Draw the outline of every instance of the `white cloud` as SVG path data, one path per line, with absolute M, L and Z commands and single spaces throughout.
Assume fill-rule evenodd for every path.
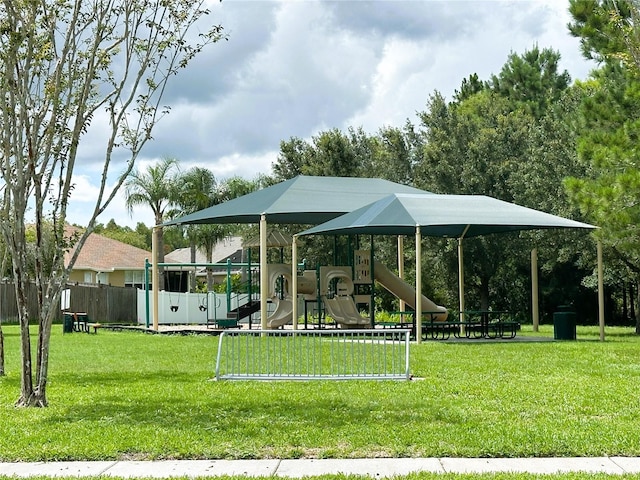
M 565 25 L 570 21 L 568 3 L 555 0 L 468 1 L 401 1 L 385 0 L 363 1 L 258 1 L 232 0 L 212 3 L 211 23 L 222 23 L 231 37 L 209 48 L 173 80 L 166 97 L 173 111 L 158 124 L 137 168 L 144 169 L 149 162 L 168 156 L 179 159 L 184 169 L 194 165 L 209 167 L 219 180 L 235 175 L 253 179 L 257 173 L 268 173 L 277 156 L 280 142 L 294 136 L 309 139 L 320 130 L 362 126 L 371 133 L 386 125 L 402 126 L 407 118 L 415 121 L 415 112 L 424 110 L 429 95 L 437 89 L 449 98 L 465 77 L 476 72 L 483 81 L 499 71 L 511 52 L 521 53 L 537 44 L 541 48 L 549 47 L 562 52 L 561 68 L 569 70 L 573 78 L 584 78 L 592 66 L 581 58 L 578 40 L 570 36 Z M 95 194 L 103 161 L 104 143 L 98 141 L 108 127 L 99 115 L 81 146 L 77 188 L 73 198 L 75 222 L 81 223 Z M 105 223 L 114 218 L 118 224 L 154 223 L 150 210 L 135 211 L 132 219 L 126 211 L 121 194 L 98 221 Z M 113 175 L 122 171 L 122 163 L 114 165 Z

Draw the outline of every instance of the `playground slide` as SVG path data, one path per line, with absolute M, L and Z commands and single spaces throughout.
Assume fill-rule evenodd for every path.
M 415 309 L 416 291 L 414 287 L 405 282 L 391 271 L 384 265 L 375 260 L 374 265 L 374 277 L 384 288 L 397 297 L 402 300 L 408 305 Z M 434 320 L 439 321 L 446 321 L 448 314 L 446 307 L 436 305 L 432 300 L 423 295 L 421 308 L 423 312 L 441 312 L 434 316 Z
M 352 296 L 338 296 L 338 302 L 344 313 L 347 317 L 358 321 L 360 325 L 370 326 L 370 319 L 362 316 L 358 310 L 356 304 Z
M 327 313 L 339 324 L 350 326 L 356 325 L 360 326 L 369 324 L 369 319 L 362 317 L 358 311 L 352 297 L 348 296 L 336 296 L 332 298 L 323 298 L 324 303 Z
M 292 322 L 292 298 L 288 296 L 280 300 L 277 296 L 275 300 L 276 305 L 276 309 L 268 316 L 267 321 L 267 328 L 277 328 L 284 325 Z

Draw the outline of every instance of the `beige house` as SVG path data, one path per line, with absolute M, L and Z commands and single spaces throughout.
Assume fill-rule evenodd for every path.
M 121 242 L 98 234 L 92 233 L 88 238 L 79 255 L 69 277 L 69 281 L 73 283 L 93 283 L 108 284 L 114 286 L 122 286 L 144 288 L 144 281 L 145 259 L 151 260 L 151 252 Z M 68 265 L 72 252 L 65 253 L 65 265 Z

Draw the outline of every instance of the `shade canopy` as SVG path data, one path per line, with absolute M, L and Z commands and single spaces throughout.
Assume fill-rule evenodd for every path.
M 234 199 L 164 223 L 164 225 L 195 224 L 215 223 L 219 224 L 234 223 L 258 223 L 264 213 L 269 223 L 292 224 L 307 224 L 316 225 L 371 203 L 393 193 L 413 193 L 430 194 L 422 190 L 381 179 L 347 177 L 297 176 L 297 177 Z
M 481 195 L 459 195 L 411 194 L 395 193 L 303 232 L 298 235 L 327 234 L 367 234 L 410 235 L 415 233 L 418 225 L 422 235 L 458 238 L 531 229 L 570 228 L 593 229 L 595 226 L 575 221 Z

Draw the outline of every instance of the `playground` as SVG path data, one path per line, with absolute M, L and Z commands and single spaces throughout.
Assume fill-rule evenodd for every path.
M 144 318 L 147 325 L 156 329 L 160 323 L 200 323 L 223 328 L 259 325 L 259 329 L 304 328 L 332 325 L 343 328 L 373 328 L 387 326 L 389 322 L 375 322 L 375 284 L 380 285 L 398 299 L 398 326 L 411 328 L 413 336 L 418 342 L 428 338 L 445 338 L 457 332 L 475 338 L 516 336 L 517 327 L 491 311 L 470 310 L 465 307 L 463 257 L 463 240 L 475 236 L 535 229 L 568 228 L 591 230 L 593 226 L 479 195 L 439 195 L 380 179 L 300 176 L 272 186 L 168 222 L 164 226 L 206 223 L 253 223 L 259 225 L 259 265 L 245 265 L 244 281 L 249 281 L 241 296 L 232 298 L 228 291 L 225 299 L 210 293 L 204 301 L 196 300 L 200 314 L 190 307 L 179 311 L 170 297 L 168 309 L 166 295 L 156 291 L 146 292 Z M 415 272 L 421 272 L 421 244 L 423 235 L 450 238 L 458 243 L 459 261 L 459 304 L 455 306 L 439 305 L 423 293 L 421 275 L 415 275 L 415 284 L 411 285 L 403 279 L 404 255 L 399 239 L 397 265 L 385 265 L 375 259 L 373 236 L 377 235 L 416 236 Z M 357 239 L 359 234 L 371 236 L 371 250 L 354 249 L 347 254 L 348 261 L 338 265 L 319 265 L 311 271 L 297 260 L 297 238 L 308 235 L 345 235 Z M 269 225 L 316 225 L 293 236 L 289 245 L 276 245 L 291 248 L 291 263 L 268 264 L 267 257 Z M 152 285 L 157 285 L 158 266 L 151 265 Z M 532 303 L 538 304 L 537 294 L 533 288 Z M 603 313 L 599 312 L 602 334 L 604 326 Z M 186 298 L 182 304 L 194 304 L 194 300 Z M 534 307 L 533 325 L 538 325 Z
M 333 265 L 321 266 L 307 271 L 301 263 L 296 270 L 297 295 L 293 298 L 292 264 L 268 263 L 268 316 L 265 323 L 267 329 L 298 327 L 293 315 L 295 300 L 306 328 L 325 327 L 329 324 L 342 328 L 373 328 L 376 324 L 371 308 L 375 281 L 403 302 L 409 310 L 404 313 L 398 312 L 399 318 L 406 318 L 406 322 L 399 321 L 400 327 L 414 316 L 416 294 L 415 287 L 406 282 L 380 262 L 371 259 L 371 251 L 358 250 L 353 254 L 354 261 L 352 265 Z M 204 292 L 163 292 L 159 303 L 162 314 L 160 324 L 179 324 L 206 325 L 212 328 L 244 327 L 249 328 L 262 326 L 259 316 L 259 285 L 251 280 L 259 277 L 259 270 L 250 264 L 228 264 L 227 284 L 229 289 L 226 293 Z M 423 310 L 429 311 L 430 320 L 444 322 L 448 315 L 448 310 L 422 295 Z M 242 292 L 232 292 L 231 273 L 240 271 L 245 280 L 242 284 Z M 139 293 L 139 318 L 146 318 L 146 291 L 142 289 Z M 194 269 L 194 265 L 180 265 L 180 269 Z M 164 264 L 164 267 L 176 267 L 171 264 Z

